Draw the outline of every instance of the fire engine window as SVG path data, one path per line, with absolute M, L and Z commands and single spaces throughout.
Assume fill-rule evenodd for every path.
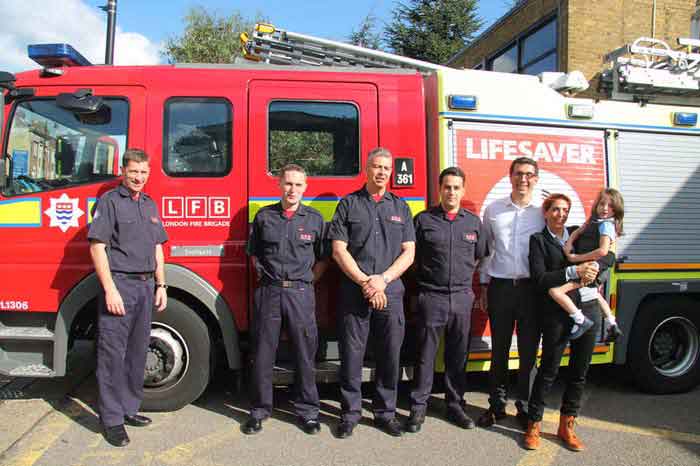
M 163 166 L 166 173 L 171 176 L 194 177 L 217 177 L 226 175 L 231 171 L 232 129 L 232 111 L 230 103 L 226 99 L 214 98 L 174 98 L 167 101 L 165 108 L 165 129 L 163 151 Z
M 118 176 L 121 157 L 127 145 L 128 102 L 122 99 L 104 98 L 104 107 L 94 114 L 79 114 L 58 106 L 54 99 L 37 99 L 19 102 L 13 110 L 5 159 L 5 176 L 1 177 L 3 194 L 10 196 L 64 188 L 76 185 L 98 182 Z
M 283 166 L 289 163 L 295 163 L 304 167 L 309 176 L 353 176 L 358 174 L 360 165 L 359 132 L 359 110 L 354 104 L 330 102 L 275 101 L 270 104 L 269 113 L 269 134 L 268 171 L 276 176 Z

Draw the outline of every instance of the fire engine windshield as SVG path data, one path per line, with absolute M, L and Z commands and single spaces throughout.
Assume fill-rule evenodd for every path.
M 9 163 L 8 175 L 2 188 L 3 194 L 10 196 L 69 187 L 75 185 L 103 181 L 107 178 L 118 176 L 121 159 L 126 146 L 128 119 L 128 104 L 125 99 L 104 99 L 105 109 L 98 118 L 77 114 L 57 106 L 54 99 L 34 99 L 17 103 L 13 111 L 5 157 Z

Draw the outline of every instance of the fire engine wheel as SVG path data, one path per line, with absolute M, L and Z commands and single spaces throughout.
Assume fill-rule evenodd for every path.
M 196 313 L 180 301 L 169 298 L 166 310 L 161 313 L 156 313 L 152 324 L 150 342 L 145 369 L 143 410 L 156 411 L 168 411 L 180 409 L 198 398 L 204 391 L 209 381 L 210 365 L 210 341 L 208 328 Z
M 643 308 L 632 329 L 627 360 L 637 383 L 643 390 L 658 394 L 685 392 L 700 383 L 700 310 L 697 302 L 687 298 L 678 297 L 653 302 Z

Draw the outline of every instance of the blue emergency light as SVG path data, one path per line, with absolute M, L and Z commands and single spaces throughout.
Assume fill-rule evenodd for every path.
M 477 97 L 472 95 L 450 95 L 449 97 L 448 104 L 451 109 L 466 110 L 477 110 Z
M 698 113 L 680 112 L 673 112 L 673 121 L 674 125 L 681 126 L 696 126 L 698 118 Z
M 92 64 L 69 44 L 36 44 L 28 46 L 28 57 L 44 68 L 52 68 L 76 66 L 91 66 Z

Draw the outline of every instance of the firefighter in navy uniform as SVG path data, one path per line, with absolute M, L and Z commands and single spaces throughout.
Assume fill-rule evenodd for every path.
M 449 167 L 439 175 L 440 204 L 419 214 L 415 219 L 416 241 L 416 267 L 419 296 L 418 301 L 419 310 L 417 331 L 419 352 L 411 395 L 411 413 L 406 425 L 407 432 L 418 432 L 423 424 L 433 381 L 435 357 L 443 330 L 445 334 L 445 386 L 447 410 L 447 419 L 461 428 L 470 429 L 476 426 L 462 408 L 465 389 L 465 373 L 468 351 L 472 308 L 474 301 L 472 278 L 477 263 L 486 253 L 486 242 L 479 217 L 459 206 L 465 192 L 465 174 L 459 167 Z
M 167 299 L 162 245 L 168 239 L 159 216 L 156 204 L 143 190 L 149 175 L 149 157 L 144 151 L 129 148 L 123 155 L 123 182 L 100 197 L 88 234 L 91 255 L 103 292 L 98 301 L 98 326 L 96 374 L 99 394 L 98 409 L 106 441 L 115 446 L 125 446 L 130 441 L 123 425 L 146 426 L 152 422 L 149 418 L 137 414 L 142 400 L 145 364 L 150 335 L 152 314 L 154 307 L 159 311 L 165 310 Z
M 307 186 L 305 170 L 298 165 L 290 164 L 282 168 L 280 176 L 281 202 L 263 208 L 256 214 L 248 244 L 248 253 L 253 259 L 259 280 L 259 286 L 255 291 L 252 325 L 253 352 L 252 361 L 252 410 L 241 430 L 246 434 L 256 434 L 262 430 L 262 421 L 271 415 L 273 404 L 272 374 L 281 330 L 283 323 L 293 346 L 295 366 L 294 406 L 299 427 L 307 434 L 317 434 L 321 429 L 318 421 L 319 398 L 315 381 L 315 358 L 318 342 L 318 333 L 315 315 L 314 283 L 321 276 L 327 265 L 324 259 L 324 219 L 318 211 L 300 202 Z
M 399 362 L 400 350 L 405 331 L 405 320 L 403 308 L 404 286 L 399 278 L 414 260 L 415 237 L 411 212 L 406 202 L 386 190 L 392 170 L 392 157 L 390 152 L 382 147 L 369 152 L 366 169 L 367 183 L 363 188 L 348 195 L 340 201 L 329 230 L 329 238 L 332 242 L 333 256 L 344 274 L 339 287 L 338 308 L 339 340 L 341 363 L 340 378 L 342 415 L 336 434 L 338 438 L 348 438 L 361 418 L 362 402 L 361 386 L 363 361 L 368 338 L 374 350 L 376 364 L 375 391 L 373 402 L 374 424 L 391 436 L 402 436 L 402 429 L 395 417 L 397 388 L 400 368 Z

